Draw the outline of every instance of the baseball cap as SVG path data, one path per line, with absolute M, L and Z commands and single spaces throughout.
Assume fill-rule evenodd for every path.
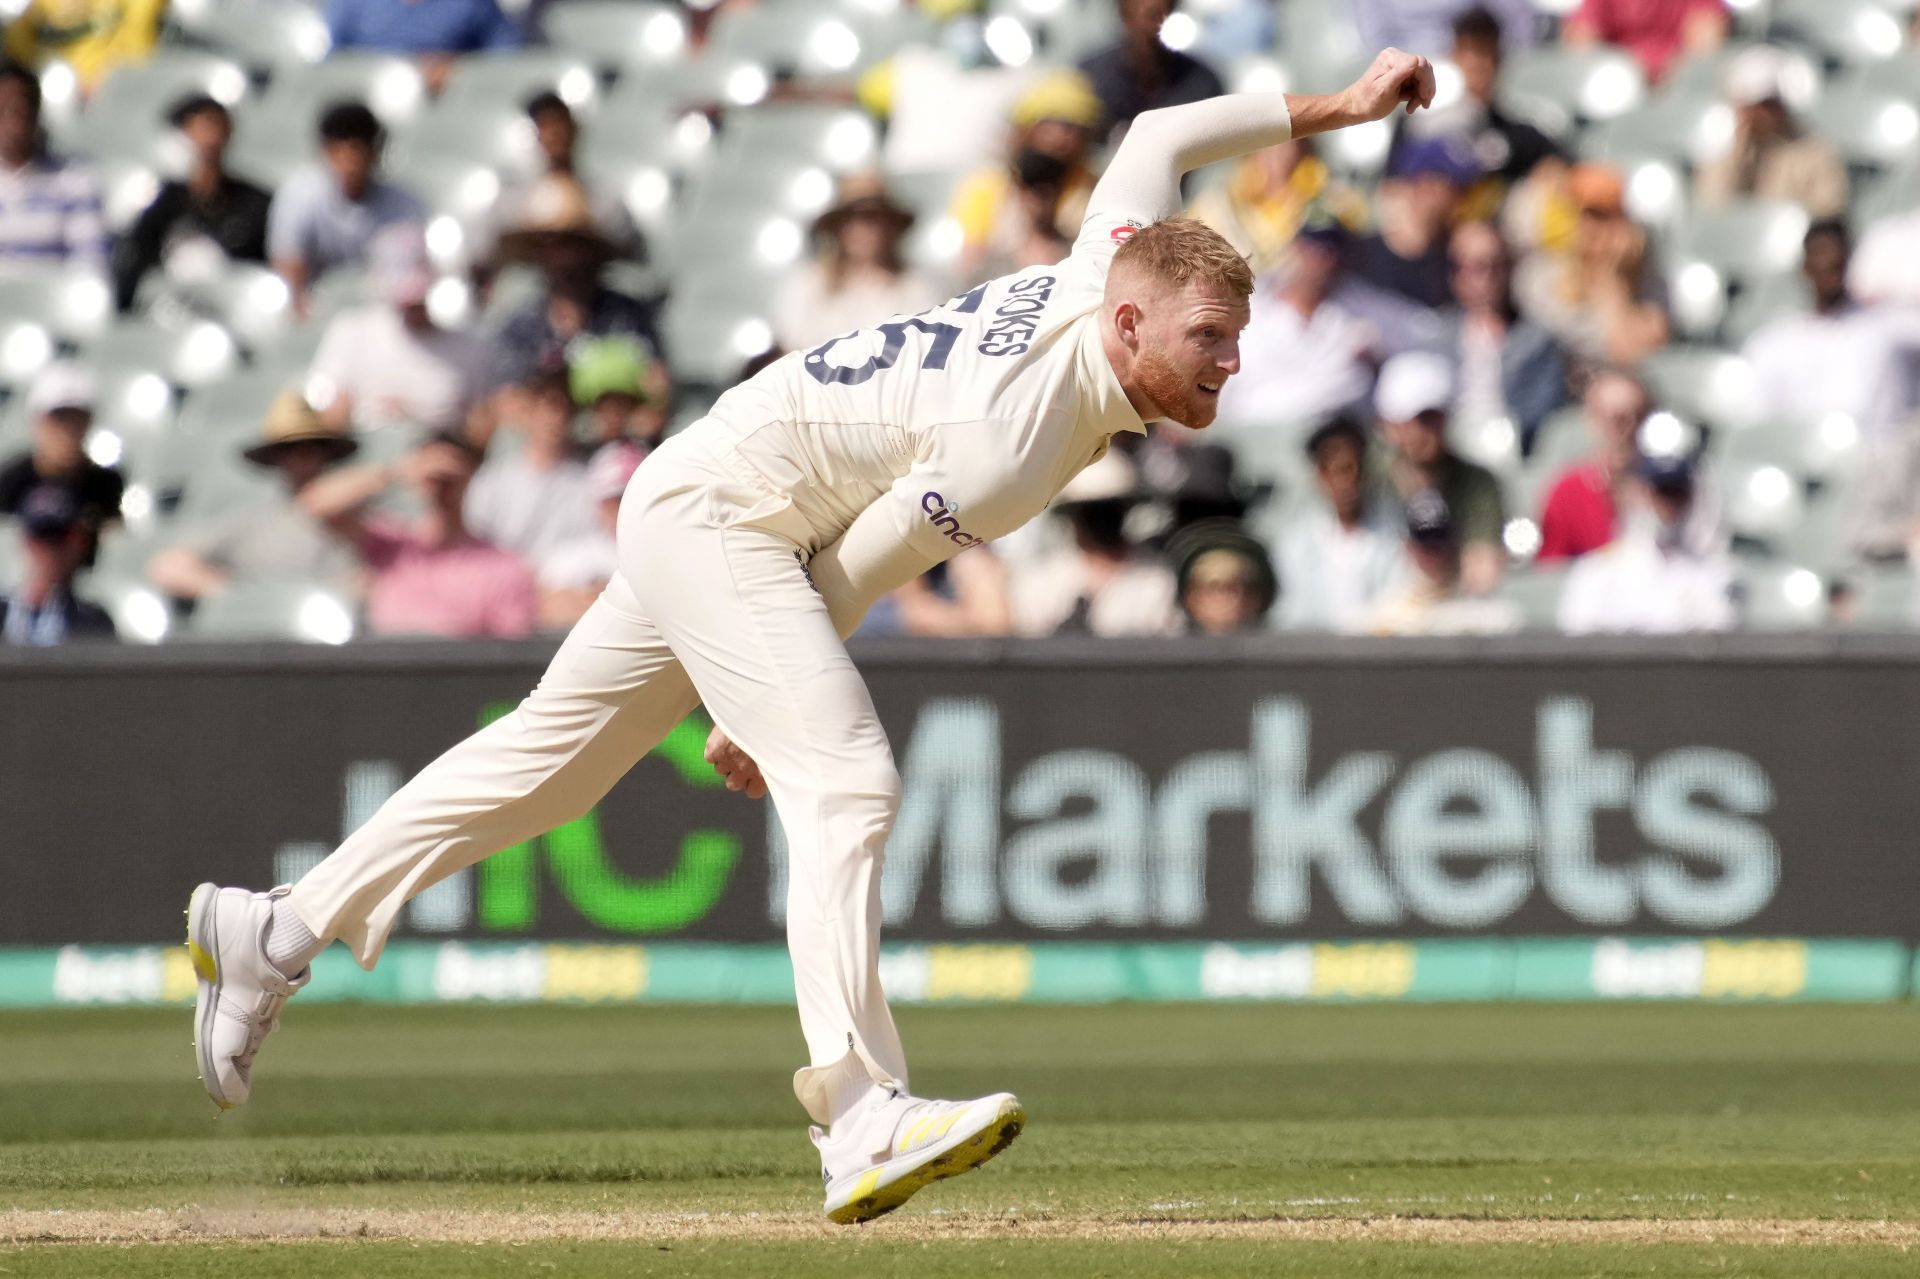
M 1409 178 L 1423 176 L 1440 176 L 1459 186 L 1468 186 L 1481 176 L 1481 168 L 1468 148 L 1448 136 L 1436 136 L 1406 141 L 1394 154 L 1389 165 L 1388 176 L 1394 178 Z
M 1447 411 L 1454 395 L 1454 377 L 1451 365 L 1443 356 L 1427 352 L 1407 352 L 1391 358 L 1381 370 L 1376 386 L 1374 398 L 1376 413 L 1382 420 L 1392 422 L 1410 421 L 1431 410 Z
M 81 511 L 77 499 L 66 487 L 53 484 L 39 484 L 23 495 L 19 508 L 19 519 L 28 536 L 59 537 L 81 522 Z
M 1424 489 L 1413 494 L 1406 501 L 1406 519 L 1409 539 L 1423 546 L 1436 547 L 1451 545 L 1455 539 L 1455 530 L 1452 512 L 1441 493 L 1433 489 Z
M 28 391 L 26 405 L 30 416 L 39 417 L 60 409 L 76 409 L 92 412 L 95 405 L 95 383 L 92 373 L 84 367 L 70 362 L 60 361 L 49 365 L 38 374 Z
M 595 500 L 603 501 L 622 497 L 630 479 L 646 455 L 637 445 L 624 441 L 615 441 L 604 446 L 592 455 L 587 468 L 587 478 Z
M 434 280 L 424 230 L 418 223 L 399 223 L 384 228 L 374 237 L 369 254 L 371 272 L 380 283 L 383 295 L 396 306 L 419 305 L 426 300 Z
M 1695 468 L 1692 456 L 1682 453 L 1642 453 L 1635 463 L 1636 472 L 1653 489 L 1664 494 L 1678 496 L 1690 493 L 1694 485 Z

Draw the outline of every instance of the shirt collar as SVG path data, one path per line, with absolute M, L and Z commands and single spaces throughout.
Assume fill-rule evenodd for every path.
M 1102 434 L 1111 435 L 1126 431 L 1142 434 L 1146 433 L 1146 423 L 1128 400 L 1102 345 L 1100 312 L 1095 310 L 1082 327 L 1075 358 L 1075 379 L 1082 393 L 1081 419 Z

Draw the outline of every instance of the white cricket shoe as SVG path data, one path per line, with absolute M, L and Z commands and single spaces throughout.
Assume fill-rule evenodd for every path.
M 266 959 L 265 946 L 274 901 L 290 892 L 285 885 L 265 893 L 204 883 L 194 890 L 188 909 L 187 947 L 197 976 L 195 1045 L 200 1077 L 212 1101 L 224 1111 L 249 1100 L 251 1067 L 264 1039 L 278 1028 L 279 1013 L 287 998 L 310 980 L 311 966 L 291 977 L 282 974 Z
M 891 1212 L 928 1184 L 972 1170 L 1006 1148 L 1018 1136 L 1025 1122 L 1025 1109 L 1011 1093 L 998 1093 L 968 1101 L 923 1100 L 889 1090 L 881 1099 L 843 1119 L 829 1136 L 816 1127 L 809 1130 L 822 1158 L 826 1216 L 837 1224 L 856 1224 Z

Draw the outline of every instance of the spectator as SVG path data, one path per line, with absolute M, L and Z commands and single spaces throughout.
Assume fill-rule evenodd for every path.
M 465 496 L 481 459 L 480 451 L 459 435 L 437 435 L 396 462 L 339 469 L 308 484 L 300 495 L 301 506 L 355 546 L 373 576 L 365 607 L 371 632 L 386 635 L 429 635 L 450 638 L 521 638 L 533 632 L 539 602 L 534 574 L 519 557 L 476 538 L 467 528 L 462 515 Z M 404 481 L 425 510 L 413 523 L 366 513 L 365 508 L 397 481 Z
M 1102 133 L 1109 136 L 1131 124 L 1136 116 L 1148 110 L 1198 101 L 1226 92 L 1220 77 L 1206 64 L 1161 42 L 1160 30 L 1175 8 L 1174 0 L 1116 0 L 1123 34 L 1116 44 L 1083 57 L 1079 65 L 1103 107 Z
M 1563 43 L 1582 49 L 1603 43 L 1625 47 L 1639 61 L 1649 81 L 1658 82 L 1677 59 L 1708 54 L 1725 42 L 1730 26 L 1730 15 L 1724 0 L 1583 0 L 1561 27 Z
M 1187 632 L 1194 634 L 1224 636 L 1259 631 L 1278 597 L 1280 585 L 1265 547 L 1230 519 L 1210 519 L 1185 527 L 1169 544 L 1168 553 L 1174 567 L 1177 597 Z
M 1088 159 L 1102 107 L 1083 76 L 1061 71 L 1041 77 L 1015 103 L 1008 161 L 974 172 L 958 186 L 950 211 L 962 229 L 963 243 L 959 271 L 968 280 L 987 278 L 1029 265 L 1052 263 L 1065 254 L 1083 219 L 1095 178 Z
M 1560 148 L 1538 128 L 1505 112 L 1496 97 L 1504 55 L 1514 47 L 1503 38 L 1509 31 L 1529 28 L 1533 17 L 1528 0 L 1508 0 L 1505 22 L 1479 3 L 1463 9 L 1457 0 L 1441 0 L 1441 6 L 1455 11 L 1451 29 L 1451 58 L 1463 78 L 1463 95 L 1454 107 L 1422 118 L 1423 133 L 1442 133 L 1463 140 L 1485 175 L 1498 188 L 1491 192 L 1495 206 L 1507 186 L 1525 180 L 1543 161 L 1562 157 Z M 1468 199 L 1476 216 L 1481 215 L 1477 189 Z
M 1379 193 L 1380 230 L 1355 242 L 1349 258 L 1349 267 L 1357 278 L 1427 308 L 1441 308 L 1450 301 L 1447 238 L 1463 190 L 1479 176 L 1479 167 L 1461 142 L 1441 136 L 1408 141 L 1396 153 Z
M 569 380 L 574 404 L 590 413 L 590 439 L 598 448 L 618 443 L 637 448 L 643 458 L 660 445 L 667 419 L 660 399 L 659 370 L 642 343 L 631 336 L 581 339 L 569 352 Z
M 1702 550 L 1689 535 L 1695 482 L 1693 463 L 1685 456 L 1650 456 L 1637 460 L 1621 534 L 1608 546 L 1582 558 L 1569 573 L 1559 606 L 1559 626 L 1566 633 L 1628 632 L 1664 634 L 1731 629 L 1735 622 L 1733 565 L 1723 549 Z
M 70 65 L 83 93 L 91 94 L 117 66 L 144 62 L 151 54 L 158 36 L 167 0 L 26 0 L 7 24 L 3 48 L 7 59 L 37 70 L 56 60 Z
M 1260 278 L 1250 302 L 1250 319 L 1242 338 L 1242 371 L 1222 389 L 1219 418 L 1228 429 L 1272 429 L 1276 424 L 1312 426 L 1364 400 L 1383 354 L 1381 334 L 1354 308 L 1344 281 L 1344 261 L 1351 235 L 1332 219 L 1312 219 L 1300 229 L 1287 265 L 1276 274 Z
M 19 505 L 22 528 L 23 570 L 18 588 L 0 595 L 0 644 L 47 646 L 94 640 L 112 641 L 118 636 L 106 611 L 74 594 L 74 578 L 89 561 L 94 534 L 82 509 L 70 490 L 56 485 L 40 485 L 26 492 Z
M 318 128 L 323 163 L 302 169 L 284 181 L 272 199 L 268 224 L 268 253 L 275 268 L 288 282 L 296 312 L 305 315 L 309 288 L 328 271 L 365 264 L 372 241 L 382 228 L 400 222 L 425 222 L 425 211 L 417 199 L 377 175 L 385 133 L 373 112 L 360 102 L 339 102 L 325 109 Z
M 36 75 L 15 63 L 0 63 L 0 272 L 30 268 L 44 264 L 65 264 L 106 273 L 108 240 L 97 187 L 87 169 L 52 157 L 45 153 L 41 122 L 41 86 Z
M 1386 592 L 1369 617 L 1369 630 L 1382 635 L 1418 635 L 1497 634 L 1519 629 L 1523 619 L 1512 601 L 1476 597 L 1466 592 L 1463 533 L 1444 497 L 1436 489 L 1423 489 L 1407 497 L 1404 510 L 1405 551 L 1397 584 Z
M 1471 17 L 1476 28 L 1489 23 L 1494 41 L 1503 43 L 1505 52 L 1518 51 L 1534 45 L 1539 16 L 1532 0 L 1354 0 L 1353 11 L 1364 49 L 1395 47 L 1435 57 L 1452 40 L 1457 51 L 1461 26 Z M 1456 55 L 1455 64 L 1467 71 Z
M 580 176 L 575 161 L 580 128 L 571 108 L 556 92 L 542 92 L 528 101 L 525 108 L 544 165 L 540 176 L 557 175 L 572 178 L 586 188 L 597 228 L 620 257 L 645 263 L 648 249 L 623 200 L 613 191 L 592 191 Z M 525 218 L 527 205 L 540 183 L 540 177 L 504 189 L 495 206 L 496 216 L 491 228 L 492 243 L 480 247 L 477 255 L 485 260 L 485 274 L 497 268 L 498 238 L 502 230 L 518 226 Z
M 504 15 L 497 0 L 328 0 L 326 12 L 332 50 L 368 49 L 414 57 L 431 93 L 439 94 L 459 54 L 518 47 L 524 42 L 521 30 Z
M 344 594 L 357 594 L 356 563 L 352 553 L 299 503 L 304 490 L 330 468 L 352 455 L 359 446 L 342 428 L 323 419 L 296 390 L 279 395 L 266 412 L 260 440 L 241 451 L 248 463 L 275 473 L 285 493 L 245 505 L 222 516 L 156 555 L 148 567 L 149 579 L 173 599 L 196 600 L 219 594 L 233 584 L 290 581 L 324 582 Z
M 594 488 L 572 437 L 573 400 L 565 367 L 538 372 L 514 399 L 506 427 L 521 436 L 518 448 L 495 453 L 479 470 L 466 497 L 465 522 L 475 535 L 538 564 L 559 546 L 596 531 Z
M 475 414 L 485 388 L 487 353 L 484 343 L 470 335 L 441 328 L 433 320 L 426 302 L 434 281 L 423 230 L 417 223 L 398 223 L 380 230 L 369 247 L 370 270 L 385 300 L 342 311 L 329 322 L 311 364 L 309 393 L 328 421 L 339 429 L 371 430 L 397 428 L 413 431 L 416 436 L 464 428 Z
M 1894 306 L 1862 306 L 1848 292 L 1850 236 L 1844 223 L 1830 220 L 1813 223 L 1804 237 L 1802 271 L 1812 293 L 1812 312 L 1774 319 L 1750 337 L 1744 353 L 1756 376 L 1759 400 L 1780 420 L 1798 423 L 1810 430 L 1831 414 L 1847 416 L 1861 432 L 1868 463 L 1864 471 L 1867 481 L 1853 533 L 1857 548 L 1873 557 L 1901 554 L 1905 547 L 1915 507 L 1915 470 L 1920 467 L 1920 450 L 1913 437 L 1912 418 L 1920 406 L 1920 309 Z
M 1225 180 L 1204 188 L 1186 212 L 1216 229 L 1247 259 L 1257 275 L 1267 275 L 1283 267 L 1296 234 L 1310 215 L 1333 216 L 1350 230 L 1364 226 L 1368 217 L 1365 196 L 1332 178 L 1309 137 L 1250 153 L 1234 163 Z
M 1415 351 L 1394 357 L 1382 368 L 1375 395 L 1375 409 L 1390 453 L 1380 481 L 1381 490 L 1397 496 L 1404 507 L 1417 494 L 1433 489 L 1446 506 L 1446 533 L 1457 552 L 1459 585 L 1468 595 L 1487 595 L 1497 585 L 1504 563 L 1505 502 L 1498 481 L 1489 471 L 1458 456 L 1447 447 L 1445 436 L 1455 389 L 1451 366 L 1444 357 Z
M 835 203 L 814 222 L 815 257 L 787 280 L 775 304 L 775 333 L 779 346 L 789 350 L 805 349 L 893 315 L 914 313 L 940 300 L 935 285 L 903 263 L 901 242 L 915 215 L 892 199 L 879 175 L 856 175 L 843 180 Z
M 950 559 L 893 592 L 889 599 L 895 614 L 896 630 L 907 634 L 952 637 L 1005 636 L 1013 631 L 1008 565 L 990 546 L 981 546 Z
M 1815 219 L 1845 214 L 1849 198 L 1849 180 L 1844 162 L 1828 142 L 1801 129 L 1786 100 L 1793 63 L 1783 50 L 1760 45 L 1740 52 L 1729 66 L 1725 81 L 1726 95 L 1735 112 L 1735 131 L 1728 150 L 1699 167 L 1694 181 L 1698 207 L 1714 209 L 1741 198 L 1784 200 L 1802 204 Z
M 1582 402 L 1582 417 L 1594 448 L 1587 459 L 1568 468 L 1551 482 L 1540 518 L 1542 540 L 1537 559 L 1551 561 L 1584 555 L 1609 543 L 1615 535 L 1619 502 L 1637 459 L 1636 434 L 1650 407 L 1646 391 L 1631 374 L 1614 368 L 1601 368 L 1588 379 Z
M 95 390 L 92 374 L 78 366 L 58 361 L 41 371 L 27 392 L 25 407 L 33 423 L 32 448 L 0 466 L 0 515 L 19 515 L 28 492 L 44 486 L 60 487 L 74 499 L 82 522 L 94 533 L 104 524 L 118 519 L 125 485 L 120 471 L 94 463 L 83 447 L 94 416 Z
M 1567 400 L 1567 373 L 1565 356 L 1552 334 L 1516 309 L 1511 290 L 1511 259 L 1500 233 L 1490 223 L 1474 222 L 1456 228 L 1450 240 L 1451 290 L 1455 305 L 1447 312 L 1447 354 L 1456 362 L 1459 390 L 1452 412 L 1467 421 L 1511 420 L 1528 452 L 1543 421 Z
M 671 390 L 654 306 L 608 287 L 601 280 L 602 271 L 620 253 L 600 229 L 584 187 L 571 175 L 551 174 L 541 179 L 528 195 L 519 224 L 501 238 L 503 256 L 535 265 L 545 277 L 545 291 L 508 317 L 492 341 L 490 384 L 511 391 L 542 369 L 556 368 L 565 362 L 570 344 L 580 337 L 631 336 L 645 343 L 655 361 L 652 386 L 663 406 Z
M 1626 217 L 1623 180 L 1619 171 L 1603 164 L 1581 164 L 1568 175 L 1566 196 L 1579 215 L 1567 251 L 1538 251 L 1522 262 L 1514 284 L 1523 309 L 1552 331 L 1573 355 L 1592 363 L 1630 366 L 1667 342 L 1670 331 L 1665 289 L 1644 232 Z
M 565 630 L 578 621 L 618 569 L 616 533 L 619 504 L 628 483 L 646 455 L 637 446 L 624 442 L 609 444 L 596 453 L 587 469 L 586 485 L 593 502 L 595 526 L 571 536 L 545 552 L 536 563 L 540 593 L 540 625 L 544 630 Z
M 1867 304 L 1896 304 L 1920 308 L 1920 255 L 1912 252 L 1912 246 L 1920 241 L 1920 207 L 1879 219 L 1868 227 L 1856 252 L 1852 255 L 1848 277 L 1849 290 L 1861 302 Z
M 210 265 L 222 259 L 265 263 L 270 196 L 265 190 L 227 172 L 223 159 L 232 136 L 232 118 L 226 107 L 209 95 L 197 94 L 180 101 L 167 117 L 188 143 L 193 155 L 187 179 L 169 179 L 114 249 L 113 270 L 117 307 L 124 313 L 132 308 L 141 279 L 153 268 L 167 264 L 175 253 Z
M 1270 484 L 1246 484 L 1239 479 L 1234 451 L 1221 444 L 1196 442 L 1194 432 L 1167 424 L 1158 424 L 1132 455 L 1147 490 L 1164 513 L 1165 524 L 1154 540 L 1162 543 L 1192 525 L 1222 521 L 1240 522 L 1252 507 L 1266 500 L 1273 490 Z
M 1125 528 L 1127 513 L 1145 497 L 1136 481 L 1135 469 L 1123 453 L 1108 452 L 1070 481 L 1051 506 L 1071 527 L 1072 545 L 1039 557 L 1011 577 L 1012 615 L 1017 635 L 1090 634 L 1104 637 L 1177 634 L 1182 626 L 1173 577 L 1165 564 L 1130 537 Z
M 1354 633 L 1366 630 L 1372 612 L 1399 577 L 1405 524 L 1395 501 L 1370 482 L 1367 433 L 1352 418 L 1340 417 L 1318 428 L 1306 443 L 1313 465 L 1317 498 L 1284 526 L 1277 542 L 1280 580 L 1285 584 L 1280 621 L 1286 628 Z

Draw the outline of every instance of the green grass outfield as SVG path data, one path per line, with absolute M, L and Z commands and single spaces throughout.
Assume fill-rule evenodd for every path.
M 262 1057 L 255 1103 L 218 1118 L 195 1081 L 185 1012 L 93 1011 L 0 1014 L 0 1275 L 774 1275 L 1267 1276 L 1920 1275 L 1920 1008 L 1912 1005 L 1131 1006 L 908 1010 L 901 1015 L 920 1091 L 949 1096 L 1012 1088 L 1030 1107 L 1028 1132 L 984 1170 L 930 1189 L 900 1213 L 865 1228 L 835 1230 L 818 1220 L 818 1173 L 789 1084 L 800 1040 L 790 1012 L 765 1008 L 300 1006 Z

